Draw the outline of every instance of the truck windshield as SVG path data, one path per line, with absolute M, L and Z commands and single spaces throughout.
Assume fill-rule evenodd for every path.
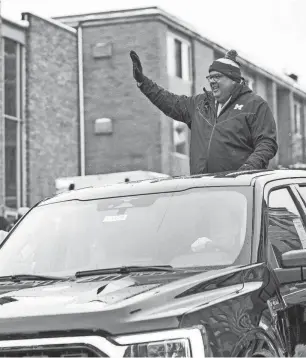
M 135 265 L 170 265 L 174 267 L 186 267 L 201 266 L 205 267 L 242 264 L 249 264 L 250 254 L 246 241 L 250 239 L 250 232 L 252 216 L 251 203 L 251 187 L 232 188 L 201 188 L 185 190 L 180 192 L 163 193 L 90 200 L 77 200 L 41 205 L 35 208 L 25 217 L 11 234 L 0 250 L 0 276 L 21 274 L 62 275 L 71 275 L 78 271 L 99 269 Z

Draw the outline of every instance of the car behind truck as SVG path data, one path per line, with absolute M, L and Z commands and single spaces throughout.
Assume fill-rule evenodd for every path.
M 135 170 L 136 171 L 114 172 L 116 173 L 100 174 L 79 176 L 56 178 L 55 183 L 56 190 L 55 195 L 66 191 L 88 187 L 93 187 L 109 185 L 121 183 L 127 183 L 131 181 L 136 181 L 150 179 L 161 178 L 165 178 L 170 176 L 163 173 L 139 170 Z

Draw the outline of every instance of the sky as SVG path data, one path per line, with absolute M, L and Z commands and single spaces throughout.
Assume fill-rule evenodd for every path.
M 294 73 L 298 75 L 300 84 L 306 91 L 306 0 L 184 0 L 80 0 L 0 0 L 2 16 L 14 20 L 21 20 L 21 12 L 31 12 L 44 17 L 49 17 L 115 10 L 151 6 L 157 6 L 188 23 L 203 36 L 216 43 L 228 49 L 232 48 L 237 50 L 238 54 L 256 64 L 272 70 L 277 73 Z

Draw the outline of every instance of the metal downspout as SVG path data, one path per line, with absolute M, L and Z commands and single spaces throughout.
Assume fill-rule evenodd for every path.
M 83 71 L 83 47 L 82 28 L 82 24 L 80 23 L 77 29 L 77 39 L 78 43 L 77 47 L 78 51 L 78 87 L 79 109 L 79 122 L 80 126 L 79 129 L 80 151 L 80 175 L 83 176 L 85 175 L 85 129 L 84 106 L 84 94 Z

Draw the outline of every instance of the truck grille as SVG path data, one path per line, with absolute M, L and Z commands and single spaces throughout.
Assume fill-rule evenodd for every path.
M 4 341 L 0 341 L 0 357 L 107 357 L 114 356 L 118 357 L 123 356 L 125 349 L 123 346 L 119 346 L 112 343 L 103 337 L 97 336 L 79 336 L 77 337 L 59 337 L 49 338 L 27 339 Z
M 43 347 L 34 347 L 6 348 L 0 350 L 0 357 L 107 357 L 107 355 L 102 352 L 100 352 L 93 348 L 78 346 L 45 346 Z

